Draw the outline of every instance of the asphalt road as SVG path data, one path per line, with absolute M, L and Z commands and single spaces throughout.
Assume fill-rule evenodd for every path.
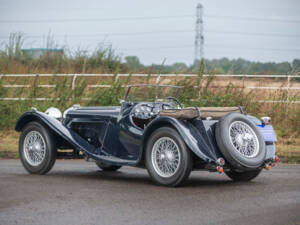
M 70 161 L 57 161 L 53 169 L 49 174 L 44 176 L 27 174 L 18 160 L 0 160 L 0 225 L 21 224 L 56 225 L 99 224 L 103 225 L 128 224 L 171 225 L 180 224 L 262 224 L 295 224 L 300 225 L 300 165 L 280 165 L 262 173 L 257 179 L 248 183 L 234 183 L 224 175 L 200 171 L 193 172 L 185 187 L 175 188 L 167 188 L 154 185 L 147 174 L 146 170 L 127 167 L 122 168 L 119 172 L 102 172 L 92 163 L 88 163 L 80 160 Z

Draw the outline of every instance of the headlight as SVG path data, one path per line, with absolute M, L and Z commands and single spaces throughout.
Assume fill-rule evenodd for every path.
M 46 114 L 50 116 L 59 120 L 63 119 L 62 118 L 62 114 L 61 112 L 58 108 L 52 107 L 48 108 L 45 112 L 45 114 Z
M 271 123 L 271 117 L 261 117 L 261 120 L 263 124 L 268 125 Z

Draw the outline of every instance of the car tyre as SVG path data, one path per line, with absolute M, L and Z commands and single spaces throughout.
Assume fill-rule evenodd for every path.
M 162 127 L 153 132 L 149 138 L 146 145 L 145 160 L 146 167 L 151 178 L 157 183 L 161 185 L 174 187 L 182 185 L 189 176 L 192 169 L 192 155 L 182 138 L 177 131 L 172 128 L 168 127 Z M 169 147 L 162 147 L 167 146 Z
M 51 170 L 56 160 L 57 151 L 54 139 L 51 133 L 41 124 L 37 122 L 30 122 L 23 129 L 19 139 L 19 153 L 21 161 L 24 167 L 29 173 L 34 174 L 45 174 Z
M 234 181 L 245 182 L 249 181 L 255 178 L 260 174 L 261 170 L 260 168 L 259 170 L 245 171 L 241 172 L 232 170 L 228 171 L 225 171 L 225 174 Z
M 120 166 L 112 165 L 97 161 L 95 162 L 96 164 L 101 170 L 106 171 L 116 171 L 122 167 Z
M 256 125 L 246 116 L 242 114 L 238 113 L 230 113 L 220 119 L 216 126 L 215 134 L 217 143 L 220 150 L 223 155 L 232 168 L 243 170 L 256 170 L 262 166 L 264 162 L 266 153 L 266 149 L 264 140 Z M 248 145 L 252 145 L 252 149 L 249 149 L 253 152 L 248 152 Z M 236 149 L 240 147 L 240 150 Z

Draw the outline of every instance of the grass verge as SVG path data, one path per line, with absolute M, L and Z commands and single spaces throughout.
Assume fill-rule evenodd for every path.
M 280 162 L 287 163 L 300 163 L 300 138 L 296 139 L 287 139 L 279 138 L 278 142 L 276 146 L 277 150 L 277 154 L 280 158 Z M 16 132 L 12 130 L 2 131 L 4 130 L 0 131 L 0 158 L 11 159 L 19 158 L 18 149 L 18 145 L 19 133 Z

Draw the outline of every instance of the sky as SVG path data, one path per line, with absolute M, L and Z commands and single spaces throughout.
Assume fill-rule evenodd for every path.
M 204 40 L 204 57 L 209 59 L 227 57 L 231 59 L 239 57 L 253 61 L 272 62 L 291 61 L 296 58 L 300 58 L 300 0 L 294 0 L 200 0 L 153 0 L 149 1 L 143 0 L 53 0 L 49 1 L 33 0 L 0 0 L 0 43 L 8 42 L 8 36 L 13 32 L 23 32 L 25 39 L 24 48 L 35 48 L 46 47 L 47 37 L 50 32 L 58 47 L 67 47 L 73 51 L 84 50 L 91 52 L 99 46 L 105 47 L 111 45 L 120 56 L 135 55 L 139 57 L 141 62 L 148 65 L 154 63 L 160 64 L 165 60 L 166 65 L 176 62 L 192 63 L 194 59 L 195 23 L 196 19 L 196 5 L 200 2 L 203 6 Z

